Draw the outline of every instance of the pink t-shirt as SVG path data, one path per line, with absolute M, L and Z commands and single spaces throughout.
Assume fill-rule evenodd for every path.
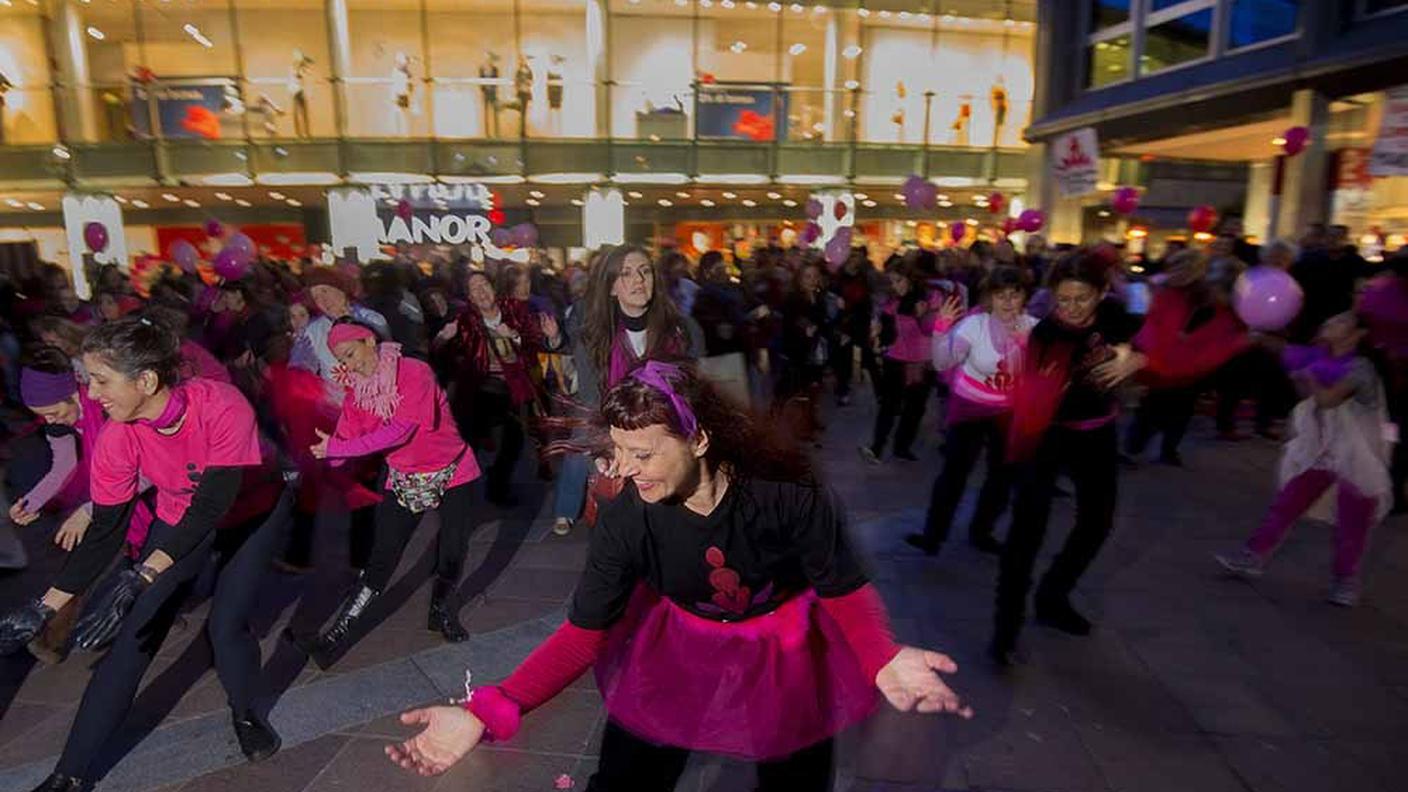
M 478 478 L 480 471 L 474 455 L 460 435 L 450 410 L 445 392 L 437 384 L 432 369 L 422 361 L 403 357 L 398 362 L 396 386 L 400 399 L 395 411 L 388 422 L 374 413 L 359 407 L 351 394 L 344 400 L 335 435 L 339 439 L 350 440 L 372 433 L 388 423 L 414 426 L 414 430 L 406 440 L 387 452 L 387 463 L 392 469 L 406 473 L 425 473 L 439 471 L 458 460 L 458 466 L 448 485 L 454 487 Z
M 261 454 L 253 409 L 235 386 L 196 377 L 177 386 L 185 391 L 186 404 L 184 420 L 176 434 L 164 435 L 144 424 L 108 421 L 98 436 L 91 474 L 92 501 L 97 505 L 121 505 L 137 494 L 139 478 L 146 478 L 156 489 L 156 517 L 170 525 L 177 525 L 189 506 L 203 471 L 209 467 L 247 467 L 261 464 Z

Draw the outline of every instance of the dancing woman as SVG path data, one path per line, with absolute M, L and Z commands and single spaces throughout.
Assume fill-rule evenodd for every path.
M 501 743 L 514 737 L 523 715 L 552 699 L 592 665 L 609 715 L 598 769 L 587 790 L 672 790 L 692 750 L 725 754 L 757 762 L 763 792 L 806 792 L 831 789 L 833 736 L 871 713 L 879 691 L 897 709 L 972 715 L 937 674 L 957 671 L 945 655 L 895 644 L 881 600 L 861 569 L 834 494 L 815 481 L 799 449 L 778 444 L 751 416 L 732 407 L 689 369 L 650 361 L 609 391 L 600 410 L 611 437 L 616 471 L 629 481 L 622 494 L 603 511 L 591 538 L 587 565 L 574 596 L 567 621 L 498 686 L 476 688 L 462 707 L 433 707 L 405 713 L 401 721 L 426 728 L 386 753 L 403 767 L 428 775 L 442 772 L 485 739 Z
M 473 526 L 470 520 L 470 483 L 480 476 L 477 461 L 455 425 L 445 394 L 427 363 L 402 356 L 398 343 L 379 343 L 374 331 L 346 317 L 333 325 L 326 342 L 339 363 L 334 378 L 348 392 L 333 435 L 317 431 L 319 441 L 310 448 L 315 457 L 337 461 L 384 453 L 388 467 L 385 498 L 376 506 L 375 537 L 369 562 L 329 626 L 310 642 L 297 639 L 321 668 L 330 667 L 354 625 L 389 584 L 406 545 L 427 511 L 440 511 L 435 574 L 427 626 L 452 643 L 467 640 L 468 634 L 459 622 L 456 591 Z
M 1001 265 L 993 270 L 982 286 L 988 310 L 967 316 L 954 325 L 961 299 L 955 295 L 944 303 L 931 347 L 935 370 L 948 373 L 951 383 L 947 419 L 944 468 L 933 486 L 924 532 L 909 535 L 906 542 L 930 555 L 936 554 L 947 538 L 951 524 L 976 459 L 986 447 L 987 473 L 969 529 L 969 542 L 984 553 L 998 553 L 1002 549 L 993 534 L 996 521 L 1006 509 L 1012 484 L 1012 473 L 1006 459 L 1005 446 L 1011 416 L 1013 392 L 1028 337 L 1037 320 L 1023 311 L 1031 290 L 1031 278 L 1020 268 Z
M 121 567 L 89 601 L 72 637 L 77 648 L 93 651 L 112 644 L 88 683 L 56 769 L 35 792 L 75 792 L 91 789 L 101 769 L 94 764 L 125 718 L 143 676 L 171 627 L 193 580 L 214 553 L 222 562 L 207 626 L 218 676 L 227 693 L 240 748 L 252 762 L 273 755 L 281 745 L 257 700 L 261 652 L 247 622 L 264 574 L 282 540 L 293 498 L 286 490 L 270 517 L 216 532 L 247 480 L 255 480 L 263 461 L 252 408 L 233 386 L 197 378 L 180 382 L 179 337 L 151 319 L 127 317 L 92 330 L 83 347 L 90 396 L 106 410 L 110 420 L 98 436 L 91 467 L 92 522 L 81 544 L 71 553 L 53 586 L 39 598 L 0 618 L 0 654 L 22 647 L 77 593 L 86 590 L 120 550 L 141 479 L 155 487 L 156 517 L 135 565 Z
M 669 296 L 663 273 L 653 265 L 649 254 L 642 248 L 622 245 L 613 249 L 592 268 L 583 311 L 580 307 L 570 314 L 567 330 L 579 383 L 576 400 L 594 411 L 606 392 L 646 359 L 699 358 L 704 351 L 703 334 L 695 322 L 679 312 Z M 564 456 L 556 486 L 554 532 L 560 535 L 568 534 L 582 512 L 590 463 L 584 454 Z

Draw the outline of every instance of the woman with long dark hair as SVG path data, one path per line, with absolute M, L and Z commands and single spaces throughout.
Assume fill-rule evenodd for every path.
M 320 432 L 311 452 L 316 458 L 340 461 L 384 453 L 388 469 L 384 497 L 376 507 L 374 540 L 369 561 L 327 628 L 311 640 L 294 637 L 320 667 L 327 668 L 336 660 L 355 624 L 388 586 L 406 545 L 427 510 L 440 511 L 436 566 L 427 627 L 453 643 L 469 638 L 458 618 L 457 588 L 473 526 L 470 521 L 470 484 L 481 474 L 475 456 L 458 432 L 445 395 L 426 362 L 402 356 L 398 343 L 379 343 L 373 329 L 346 318 L 334 323 L 327 337 L 328 347 L 339 363 L 333 377 L 348 391 L 333 434 Z
M 1082 249 L 1067 255 L 1053 266 L 1049 281 L 1055 310 L 1033 328 L 1014 399 L 1013 425 L 1009 437 L 1009 457 L 1019 464 L 1012 522 L 1001 558 L 996 600 L 995 635 L 989 652 L 1000 666 L 1016 662 L 1016 643 L 1023 623 L 1032 572 L 1045 537 L 1058 472 L 1064 470 L 1075 484 L 1076 524 L 1037 589 L 1035 607 L 1037 622 L 1074 635 L 1088 635 L 1092 624 L 1071 605 L 1069 595 L 1110 534 L 1113 525 L 1118 471 L 1116 425 L 1119 403 L 1114 387 L 1143 368 L 1148 360 L 1130 345 L 1138 323 L 1118 302 L 1108 299 L 1110 260 L 1099 251 Z
M 987 309 L 957 321 L 962 298 L 952 295 L 942 306 L 932 345 L 934 369 L 951 373 L 943 470 L 934 483 L 924 531 L 907 537 L 908 543 L 931 555 L 936 554 L 947 538 L 956 511 L 977 457 L 986 449 L 987 473 L 969 529 L 969 542 L 984 553 L 998 553 L 1002 547 L 993 536 L 995 523 L 1007 507 L 1012 478 L 1004 453 L 1014 390 L 1028 336 L 1037 321 L 1023 311 L 1032 286 L 1029 276 L 1018 267 L 1000 266 L 991 271 L 982 288 Z
M 972 715 L 939 676 L 957 669 L 947 656 L 894 643 L 884 607 L 847 536 L 844 511 L 831 491 L 816 481 L 798 446 L 781 442 L 751 415 L 731 405 L 690 369 L 650 360 L 612 388 L 600 408 L 616 471 L 628 481 L 623 493 L 604 510 L 591 538 L 587 565 L 573 599 L 568 620 L 499 686 L 474 689 L 462 706 L 433 707 L 405 713 L 401 721 L 426 727 L 417 736 L 386 750 L 394 762 L 425 775 L 441 773 L 485 739 L 501 742 L 512 738 L 525 714 L 547 702 L 593 665 L 609 714 L 598 769 L 586 789 L 661 792 L 673 789 L 692 750 L 726 754 L 758 763 L 760 791 L 816 792 L 832 788 L 833 735 L 870 715 L 881 693 L 897 709 Z
M 98 437 L 91 469 L 92 523 L 51 587 L 41 597 L 0 618 L 0 653 L 11 652 L 28 642 L 64 604 L 95 582 L 121 546 L 142 479 L 155 488 L 155 520 L 135 564 L 120 567 L 88 602 L 73 634 L 74 646 L 87 651 L 109 648 L 89 682 L 55 771 L 36 790 L 75 792 L 92 788 L 103 748 L 123 723 L 141 679 L 170 629 L 193 580 L 214 554 L 222 562 L 207 626 L 217 673 L 228 695 L 240 748 L 252 762 L 276 753 L 281 741 L 264 718 L 267 710 L 259 701 L 260 650 L 248 622 L 264 573 L 283 538 L 293 497 L 285 490 L 272 514 L 217 533 L 216 527 L 228 519 L 244 485 L 267 477 L 252 407 L 232 385 L 202 379 L 180 380 L 179 337 L 150 318 L 126 318 L 101 325 L 84 340 L 84 362 L 90 377 L 88 394 L 106 410 L 110 420 Z
M 622 245 L 611 250 L 592 269 L 583 308 L 574 309 L 566 332 L 573 345 L 573 360 L 578 376 L 577 401 L 588 408 L 597 408 L 604 393 L 647 359 L 697 359 L 703 353 L 703 336 L 696 323 L 679 312 L 669 296 L 663 273 L 654 265 L 648 252 L 639 247 Z M 584 455 L 566 455 L 556 484 L 554 532 L 562 536 L 570 532 L 584 505 L 590 463 Z

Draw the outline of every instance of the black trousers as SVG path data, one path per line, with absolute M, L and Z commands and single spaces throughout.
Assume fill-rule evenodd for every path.
M 376 508 L 375 537 L 370 560 L 365 568 L 364 584 L 377 591 L 385 591 L 395 571 L 410 537 L 428 512 L 413 513 L 399 504 L 394 493 L 388 491 Z M 473 526 L 471 522 L 471 484 L 462 484 L 445 491 L 438 510 L 440 520 L 437 547 L 436 576 L 444 580 L 459 581 Z
M 980 492 L 978 504 L 968 530 L 972 538 L 992 537 L 996 522 L 1007 507 L 1012 483 L 1012 469 L 1005 461 L 1006 418 L 995 416 L 956 423 L 947 428 L 944 449 L 944 467 L 934 482 L 925 527 L 925 539 L 931 546 L 939 546 L 947 539 L 955 513 L 966 487 L 968 479 L 980 453 L 987 448 L 987 477 Z
M 1256 402 L 1255 427 L 1259 431 L 1269 428 L 1272 422 L 1286 417 L 1296 401 L 1295 391 L 1276 354 L 1262 348 L 1253 348 L 1224 364 L 1213 377 L 1219 396 L 1217 408 L 1216 424 L 1219 431 L 1228 432 L 1235 430 L 1237 409 L 1244 398 L 1251 398 Z
M 672 792 L 684 770 L 690 751 L 682 748 L 655 745 L 636 736 L 609 719 L 604 733 L 598 769 L 588 783 L 587 792 Z M 834 742 L 828 739 L 782 759 L 757 763 L 758 781 L 757 792 L 827 792 L 831 789 Z
M 1014 646 L 1024 620 L 1027 595 L 1031 586 L 1033 570 L 1046 534 L 1057 475 L 1064 469 L 1075 487 L 1076 519 L 1073 529 L 1042 580 L 1036 595 L 1039 602 L 1063 602 L 1100 550 L 1112 529 L 1116 500 L 1117 466 L 1117 433 L 1113 422 L 1102 427 L 1085 431 L 1056 426 L 1049 429 L 1034 458 L 1018 467 L 1013 517 L 1000 563 L 995 612 L 995 644 L 1004 649 Z
M 471 435 L 476 440 L 487 437 L 494 428 L 501 428 L 496 457 L 486 472 L 486 488 L 491 497 L 507 496 L 513 475 L 525 446 L 525 433 L 526 411 L 514 405 L 510 394 L 506 389 L 502 391 L 480 389 L 475 392 L 471 400 L 472 408 L 470 415 Z
M 933 373 L 927 370 L 918 382 L 907 385 L 905 375 L 906 363 L 886 358 L 884 362 L 878 392 L 878 410 L 871 447 L 877 456 L 881 455 L 893 429 L 895 453 L 909 453 L 926 410 L 933 383 Z
M 88 780 L 88 768 L 126 718 L 142 678 L 172 626 L 199 573 L 215 554 L 220 566 L 206 628 L 217 673 L 233 712 L 242 716 L 254 709 L 259 692 L 260 646 L 249 626 L 251 612 L 260 592 L 265 572 L 286 540 L 294 498 L 293 489 L 286 489 L 272 513 L 250 531 L 234 528 L 211 534 L 201 545 L 172 565 L 137 599 L 87 685 L 55 772 Z M 171 527 L 155 522 L 153 534 Z
M 1126 438 L 1126 451 L 1133 456 L 1141 454 L 1156 434 L 1161 436 L 1161 456 L 1165 458 L 1175 456 L 1190 424 L 1200 389 L 1196 386 L 1162 388 L 1149 391 L 1137 409 Z
M 872 386 L 877 388 L 880 378 L 880 365 L 874 350 L 869 342 L 869 327 L 868 320 L 858 328 L 852 327 L 851 343 L 838 345 L 830 360 L 836 379 L 836 395 L 842 398 L 850 393 L 855 374 L 855 359 L 854 350 L 858 345 L 861 350 L 861 368 L 871 376 Z M 860 334 L 854 334 L 859 328 Z

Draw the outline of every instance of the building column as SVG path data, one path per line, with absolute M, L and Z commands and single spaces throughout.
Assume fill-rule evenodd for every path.
M 1250 163 L 1247 185 L 1247 195 L 1243 210 L 1243 221 L 1244 233 L 1265 242 L 1272 241 L 1277 231 L 1275 222 L 1278 206 L 1274 193 L 1277 164 L 1275 160 Z
M 825 35 L 823 81 L 824 92 L 823 97 L 823 117 L 824 121 L 823 140 L 828 143 L 836 141 L 837 125 L 839 110 L 835 91 L 840 83 L 840 72 L 841 68 L 839 10 L 834 9 L 827 16 L 827 24 Z
M 347 134 L 349 112 L 347 110 L 346 80 L 350 72 L 350 39 L 347 4 L 347 0 L 328 0 L 325 5 L 329 39 L 330 69 L 330 80 L 333 90 L 336 133 L 339 138 Z
M 610 77 L 608 43 L 609 39 L 609 21 L 606 0 L 588 0 L 586 7 L 586 34 L 587 72 L 592 77 L 595 100 L 594 105 L 595 116 L 594 123 L 596 137 L 605 138 L 610 136 L 611 122 L 610 94 L 608 83 Z
M 1284 236 L 1298 236 L 1309 223 L 1324 222 L 1328 216 L 1326 135 L 1329 123 L 1329 101 L 1327 96 L 1311 89 L 1300 89 L 1294 94 L 1291 107 L 1291 126 L 1305 126 L 1310 131 L 1309 142 L 1300 154 L 1284 159 L 1279 204 L 1273 233 Z
M 64 0 L 54 5 L 53 30 L 54 54 L 62 89 L 59 93 L 58 113 L 61 125 L 61 138 L 75 141 L 92 141 L 96 139 L 96 124 L 92 103 L 89 99 L 90 79 L 85 40 L 86 36 L 82 13 L 75 0 Z
M 1083 240 L 1084 223 L 1082 198 L 1078 197 L 1062 197 L 1050 172 L 1050 145 L 1044 142 L 1036 142 L 1029 147 L 1026 162 L 1027 188 L 1025 192 L 1025 203 L 1028 208 L 1042 209 L 1047 214 L 1047 225 L 1040 233 L 1053 243 L 1080 244 Z

